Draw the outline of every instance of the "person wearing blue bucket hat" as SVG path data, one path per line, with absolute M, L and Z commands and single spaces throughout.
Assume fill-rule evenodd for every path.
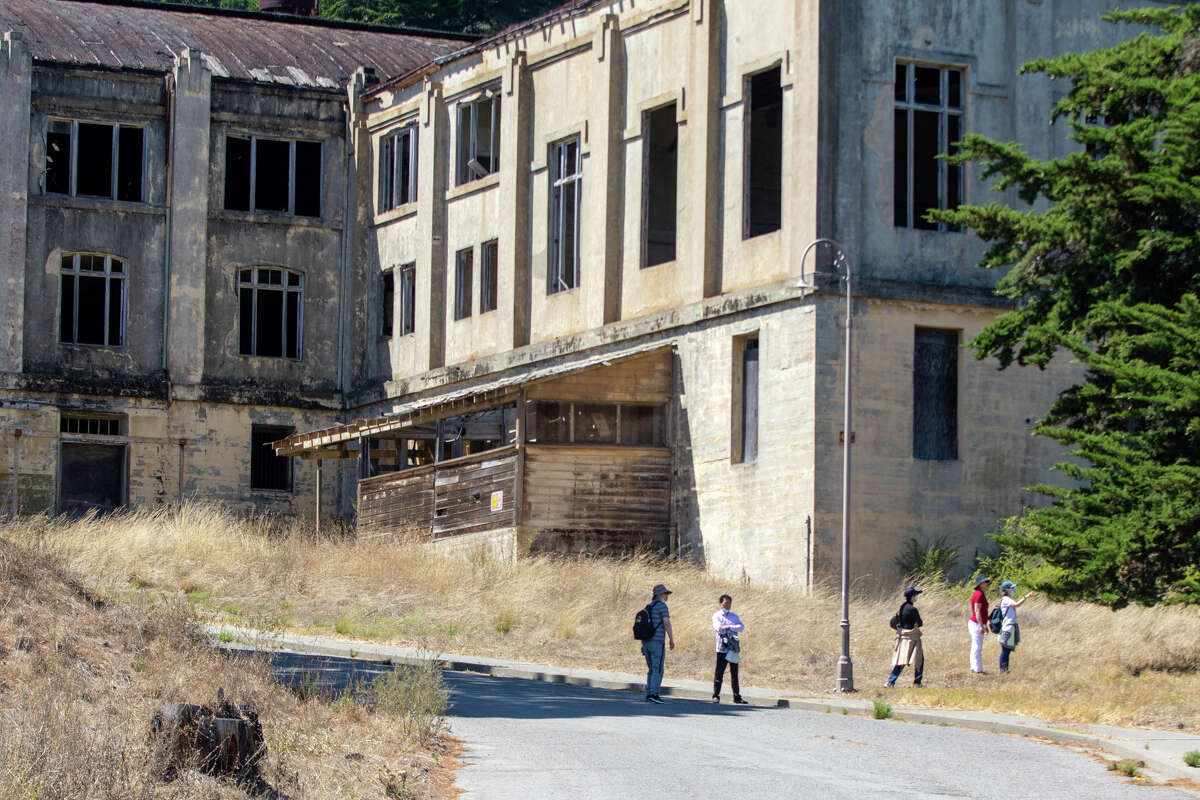
M 1002 598 L 1000 604 L 1003 620 L 998 640 L 1001 650 L 999 658 L 999 668 L 1001 672 L 1009 672 L 1011 652 L 1018 646 L 1020 639 L 1020 631 L 1017 619 L 1016 609 L 1020 606 L 1036 592 L 1030 591 L 1019 600 L 1014 599 L 1013 592 L 1017 586 L 1014 582 L 1006 580 L 1001 584 Z

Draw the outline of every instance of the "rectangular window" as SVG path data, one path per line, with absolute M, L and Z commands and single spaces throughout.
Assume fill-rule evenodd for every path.
M 678 131 L 676 119 L 676 107 L 673 103 L 645 114 L 643 120 L 645 163 L 642 199 L 643 207 L 643 267 L 676 260 L 677 210 Z
M 963 197 L 963 170 L 938 158 L 939 154 L 954 154 L 957 150 L 954 144 L 963 138 L 964 73 L 960 70 L 898 61 L 895 68 L 894 157 L 894 225 L 900 227 L 947 231 L 959 228 L 929 221 L 924 218 L 927 211 L 957 208 Z
M 665 443 L 666 411 L 662 405 L 622 405 L 620 409 L 620 425 L 619 442 L 626 445 L 662 447 Z
M 915 331 L 913 381 L 913 458 L 929 460 L 957 460 L 957 380 L 959 349 L 959 331 L 917 327 Z
M 225 209 L 315 217 L 320 217 L 323 173 L 321 142 L 236 136 L 226 136 L 225 193 Z
M 292 491 L 292 457 L 279 457 L 269 445 L 292 434 L 295 430 L 289 427 L 260 425 L 251 425 L 251 489 L 257 489 L 283 491 Z
M 461 185 L 499 171 L 500 122 L 500 95 L 489 89 L 482 98 L 457 105 L 457 185 Z
M 579 286 L 579 218 L 581 194 L 582 160 L 578 136 L 552 145 L 550 157 L 550 179 L 551 183 L 547 295 Z
M 63 414 L 60 418 L 60 433 L 95 435 L 118 436 L 122 435 L 122 427 L 123 417 L 81 416 Z
M 492 240 L 483 244 L 481 248 L 480 297 L 480 314 L 496 310 L 498 303 L 498 240 Z
M 379 186 L 379 212 L 386 211 L 417 201 L 417 128 L 415 124 L 393 133 L 386 134 L 380 141 Z
M 94 197 L 134 202 L 144 202 L 145 135 L 143 127 L 115 124 L 82 122 L 70 120 L 52 120 L 47 124 L 45 190 L 49 194 Z
M 395 292 L 394 273 L 390 270 L 382 273 L 381 300 L 381 338 L 386 339 L 391 339 L 393 332 Z
M 744 214 L 744 239 L 780 230 L 782 217 L 782 168 L 783 146 L 781 67 L 777 66 L 745 79 L 745 105 Z
M 408 264 L 399 269 L 400 315 L 399 324 L 399 336 L 415 333 L 415 264 Z
M 252 268 L 240 270 L 239 277 L 240 354 L 267 357 L 284 357 L 297 360 L 301 359 L 303 320 L 303 274 L 280 268 Z
M 526 438 L 528 442 L 547 444 L 612 444 L 660 447 L 665 446 L 666 432 L 666 407 L 661 405 L 636 405 L 575 402 L 546 400 L 528 400 L 526 406 Z
M 731 452 L 733 463 L 749 463 L 757 460 L 757 444 L 759 401 L 759 342 L 757 335 L 734 337 L 732 420 L 733 430 Z
M 119 347 L 124 345 L 123 335 L 125 316 L 125 273 L 123 261 L 110 256 L 81 253 L 71 253 L 62 255 L 60 263 L 60 343 Z
M 454 318 L 458 320 L 471 316 L 472 310 L 473 253 L 472 247 L 457 251 L 455 258 L 455 274 L 456 278 L 455 295 Z

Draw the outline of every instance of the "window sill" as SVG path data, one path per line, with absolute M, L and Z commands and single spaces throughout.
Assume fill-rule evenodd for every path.
M 380 225 L 416 216 L 418 212 L 418 203 L 415 201 L 379 213 L 375 215 L 375 224 Z
M 30 205 L 39 205 L 45 207 L 92 211 L 130 213 L 160 216 L 165 215 L 165 207 L 141 202 L 111 200 L 102 198 L 76 197 L 57 195 L 29 195 L 29 201 Z
M 259 487 L 250 487 L 251 494 L 268 499 L 283 499 L 286 497 L 291 497 L 295 495 L 294 489 L 275 489 Z
M 76 350 L 86 353 L 92 353 L 100 351 L 107 351 L 117 353 L 125 352 L 125 345 L 115 345 L 93 344 L 66 342 L 59 341 L 58 346 L 72 352 Z
M 303 364 L 303 357 L 295 358 L 284 356 L 263 356 L 250 354 L 238 353 L 237 356 L 242 359 L 262 362 L 267 363 L 276 363 L 283 362 L 295 364 Z
M 472 181 L 455 187 L 446 191 L 446 201 L 452 201 L 473 194 L 494 188 L 499 185 L 500 177 L 500 173 L 496 172 Z
M 220 209 L 210 212 L 210 218 L 225 222 L 247 223 L 323 229 L 333 229 L 336 225 L 322 217 L 292 216 L 274 213 L 237 211 L 238 210 Z

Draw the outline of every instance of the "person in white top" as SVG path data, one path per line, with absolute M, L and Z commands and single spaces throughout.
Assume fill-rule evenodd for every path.
M 1002 625 L 998 640 L 1001 650 L 999 658 L 999 668 L 1001 672 L 1008 672 L 1011 653 L 1018 646 L 1020 639 L 1020 631 L 1017 619 L 1016 609 L 1036 593 L 1031 590 L 1019 600 L 1014 599 L 1012 594 L 1017 585 L 1010 581 L 1005 581 L 1000 585 L 1003 596 L 1000 603 L 1003 619 Z
M 724 673 L 728 663 L 733 693 L 733 703 L 738 704 L 749 704 L 740 696 L 739 675 L 740 644 L 738 636 L 745 627 L 738 615 L 731 611 L 732 600 L 730 595 L 724 594 L 719 597 L 719 609 L 714 613 L 712 621 L 716 643 L 716 665 L 714 676 L 712 703 L 719 703 Z

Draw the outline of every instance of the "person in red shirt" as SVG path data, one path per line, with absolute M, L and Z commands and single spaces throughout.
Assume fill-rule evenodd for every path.
M 971 639 L 970 662 L 971 673 L 983 674 L 982 659 L 982 650 L 983 640 L 988 631 L 988 619 L 989 605 L 985 594 L 991 582 L 990 577 L 980 577 L 975 586 L 975 590 L 970 598 L 970 607 L 971 613 L 968 623 L 968 628 Z

